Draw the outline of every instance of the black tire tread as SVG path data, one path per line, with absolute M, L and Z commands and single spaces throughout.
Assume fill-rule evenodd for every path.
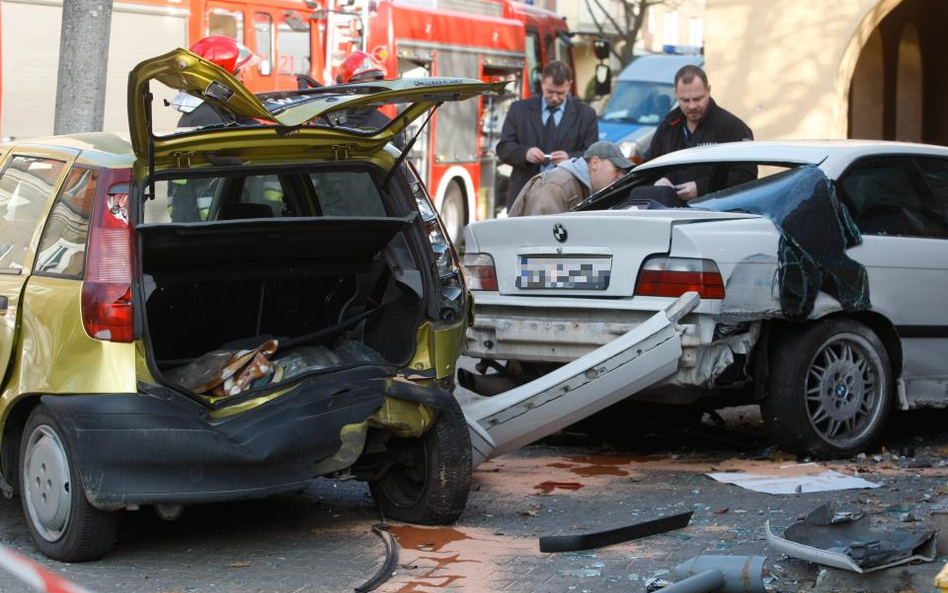
M 410 507 L 397 506 L 390 501 L 379 483 L 370 481 L 370 490 L 380 509 L 386 517 L 405 522 L 426 525 L 447 525 L 456 521 L 464 510 L 471 487 L 472 477 L 472 466 L 470 436 L 460 405 L 453 399 L 450 409 L 441 410 L 434 424 L 422 437 L 430 454 L 427 485 L 419 500 Z M 397 465 L 389 471 L 400 471 Z

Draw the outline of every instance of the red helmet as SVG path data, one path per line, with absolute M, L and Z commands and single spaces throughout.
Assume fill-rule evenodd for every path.
M 238 70 L 251 66 L 260 59 L 244 45 L 229 37 L 213 35 L 196 40 L 189 48 L 191 52 L 196 54 L 222 68 L 232 74 L 236 74 Z
M 338 67 L 336 79 L 338 83 L 361 82 L 369 80 L 378 80 L 385 78 L 385 70 L 374 58 L 365 52 L 360 50 L 356 50 Z

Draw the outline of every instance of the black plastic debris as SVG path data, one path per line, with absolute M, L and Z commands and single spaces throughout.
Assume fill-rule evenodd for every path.
M 678 529 L 688 526 L 693 512 L 689 511 L 681 514 L 663 517 L 645 522 L 600 532 L 586 534 L 563 536 L 544 536 L 539 538 L 540 552 L 567 552 L 593 549 L 637 539 Z
M 935 556 L 935 531 L 917 532 L 887 528 L 875 530 L 871 528 L 867 516 L 861 512 L 838 512 L 833 504 L 825 504 L 812 511 L 805 519 L 790 526 L 781 538 L 773 534 L 768 521 L 766 527 L 768 543 L 786 555 L 833 567 L 865 573 L 915 561 L 932 561 Z
M 781 310 L 784 317 L 791 319 L 804 319 L 811 313 L 817 295 L 821 290 L 837 299 L 845 311 L 867 309 L 870 305 L 868 278 L 864 267 L 846 254 L 846 249 L 859 245 L 862 239 L 846 208 L 838 200 L 832 183 L 816 166 L 804 166 L 765 178 L 752 187 L 735 188 L 713 193 L 689 203 L 689 207 L 726 212 L 743 212 L 764 216 L 776 225 L 781 235 L 778 251 L 778 279 Z

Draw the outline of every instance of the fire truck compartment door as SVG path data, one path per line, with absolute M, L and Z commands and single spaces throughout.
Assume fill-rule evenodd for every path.
M 367 144 L 378 144 L 387 141 L 399 133 L 410 123 L 440 102 L 464 100 L 492 92 L 501 93 L 506 83 L 484 83 L 479 80 L 456 78 L 400 79 L 319 88 L 302 91 L 289 91 L 255 95 L 227 71 L 187 50 L 180 48 L 140 63 L 129 73 L 128 117 L 133 148 L 137 157 L 146 158 L 151 141 L 155 153 L 161 153 L 168 145 L 179 144 L 180 134 L 156 137 L 152 133 L 148 82 L 155 80 L 173 89 L 185 92 L 212 104 L 219 110 L 238 116 L 276 124 L 269 127 L 277 134 L 294 133 L 294 137 L 328 135 L 325 126 L 299 127 L 320 118 L 332 123 L 331 113 L 357 108 L 377 107 L 385 104 L 410 103 L 390 124 L 375 132 L 363 132 L 333 129 L 334 135 L 347 132 Z M 246 126 L 236 126 L 228 128 L 213 127 L 213 133 L 227 132 L 239 135 Z
M 475 466 L 488 459 L 516 449 L 562 429 L 676 373 L 682 352 L 681 343 L 683 328 L 676 323 L 699 304 L 700 298 L 695 292 L 685 294 L 665 310 L 658 312 L 646 321 L 609 343 L 538 379 L 503 393 L 489 397 L 479 397 L 462 405 L 471 435 L 473 461 Z

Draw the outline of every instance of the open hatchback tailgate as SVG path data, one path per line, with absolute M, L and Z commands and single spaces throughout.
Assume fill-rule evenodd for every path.
M 371 152 L 404 130 L 411 122 L 442 102 L 463 100 L 491 92 L 502 92 L 506 83 L 484 83 L 479 80 L 456 78 L 398 79 L 361 84 L 333 86 L 296 92 L 270 93 L 262 96 L 267 105 L 232 75 L 216 65 L 185 49 L 179 48 L 160 56 L 140 63 L 129 73 L 128 100 L 129 129 L 134 152 L 140 160 L 151 159 L 151 168 L 159 169 L 175 166 L 183 154 L 213 148 L 226 154 L 246 144 L 260 143 L 262 139 L 272 143 L 275 136 L 284 137 L 287 143 L 304 146 L 318 138 L 331 147 L 331 140 L 347 140 L 347 153 Z M 203 127 L 198 134 L 192 130 L 156 137 L 152 128 L 152 96 L 148 85 L 153 80 L 211 103 L 220 111 L 244 118 L 258 120 L 261 125 L 224 125 Z M 361 132 L 348 128 L 333 127 L 334 114 L 351 109 L 408 103 L 407 107 L 385 127 L 373 132 Z M 202 163 L 200 155 L 189 155 L 189 163 Z
M 615 340 L 534 381 L 491 397 L 477 397 L 463 406 L 470 432 L 474 465 L 525 445 L 556 432 L 676 373 L 682 352 L 681 337 L 684 329 L 676 323 L 701 303 L 697 293 L 689 292 L 679 298 L 670 306 Z

